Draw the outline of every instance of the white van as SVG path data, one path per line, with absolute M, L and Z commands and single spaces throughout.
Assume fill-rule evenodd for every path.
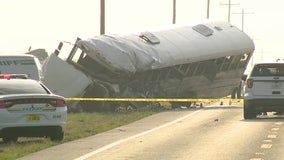
M 42 71 L 41 65 L 39 61 L 35 56 L 26 54 L 8 54 L 0 54 L 0 74 L 28 74 L 29 78 L 37 80 L 43 80 Z

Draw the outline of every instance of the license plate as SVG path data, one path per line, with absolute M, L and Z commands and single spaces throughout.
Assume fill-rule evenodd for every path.
M 27 115 L 26 119 L 28 123 L 29 122 L 39 122 L 40 120 L 40 115 Z

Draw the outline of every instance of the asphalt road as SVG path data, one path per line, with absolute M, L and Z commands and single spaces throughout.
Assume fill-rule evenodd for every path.
M 84 160 L 283 160 L 284 156 L 282 153 L 284 149 L 284 116 L 275 116 L 271 114 L 252 120 L 243 120 L 243 110 L 241 104 L 233 104 L 230 106 L 206 106 L 201 109 L 181 109 L 173 111 L 168 111 L 151 116 L 144 119 L 128 125 L 120 127 L 104 133 L 60 145 L 38 152 L 29 155 L 19 159 L 22 160 Z

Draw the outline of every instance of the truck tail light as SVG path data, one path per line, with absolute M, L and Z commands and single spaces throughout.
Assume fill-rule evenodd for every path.
M 247 86 L 248 88 L 252 88 L 253 86 L 253 79 L 247 79 Z

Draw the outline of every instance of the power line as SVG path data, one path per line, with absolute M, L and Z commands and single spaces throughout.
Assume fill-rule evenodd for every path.
M 226 3 L 220 3 L 220 5 L 227 5 L 228 7 L 228 21 L 230 24 L 230 20 L 231 8 L 232 5 L 239 5 L 239 2 L 238 4 L 234 3 L 236 4 L 231 3 L 231 0 L 228 1 L 230 2 Z
M 247 14 L 255 14 L 252 12 L 244 12 L 244 10 L 242 7 L 242 12 L 238 13 L 232 13 L 235 14 L 241 14 L 242 16 L 242 31 L 244 31 L 244 15 Z

